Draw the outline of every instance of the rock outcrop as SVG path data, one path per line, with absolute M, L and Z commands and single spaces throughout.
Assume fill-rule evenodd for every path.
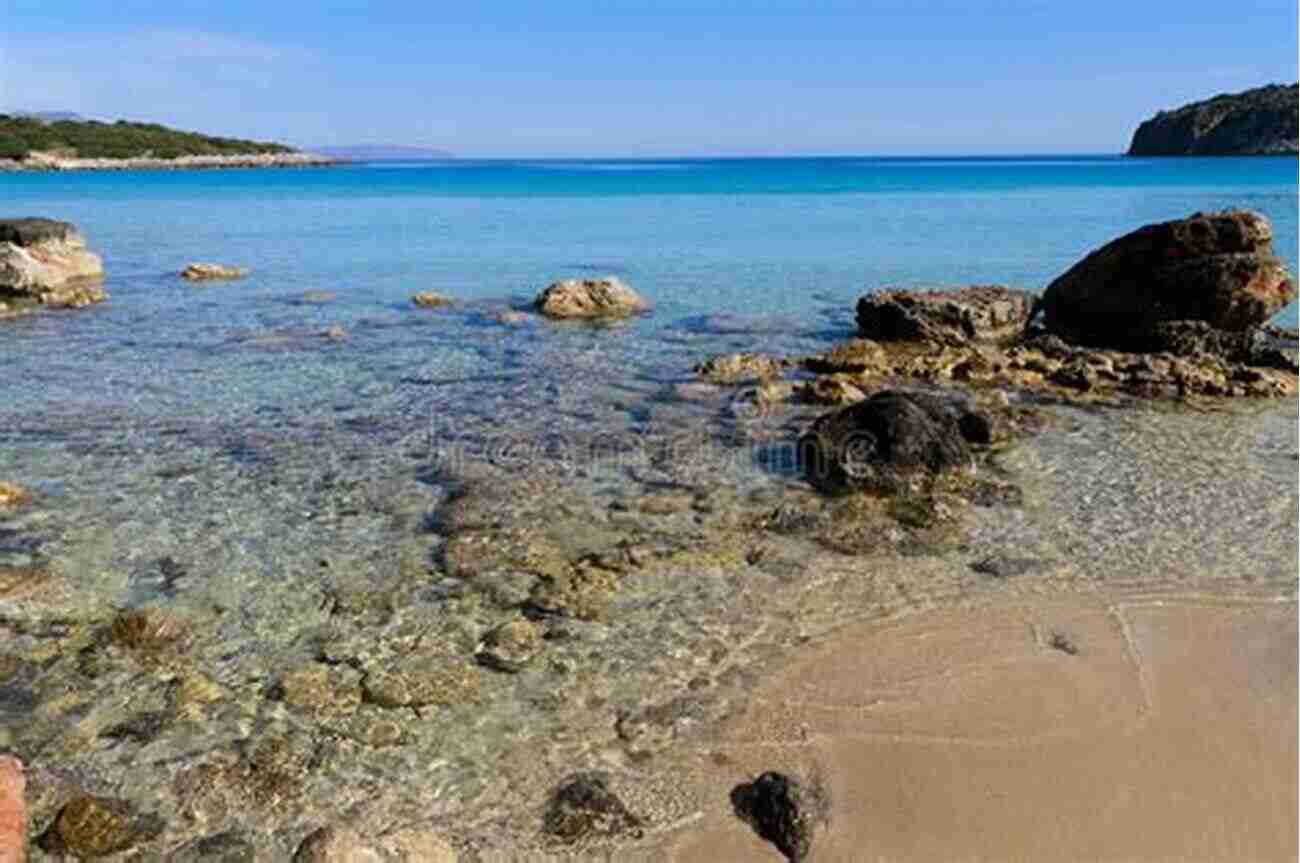
M 933 394 L 887 390 L 817 419 L 799 441 L 800 461 L 806 476 L 815 486 L 830 491 L 869 489 L 894 492 L 905 490 L 941 473 L 967 468 L 973 464 L 970 443 L 988 442 L 989 421 L 959 402 Z
M 859 335 L 879 341 L 926 341 L 951 345 L 974 343 L 1003 343 L 1013 341 L 1023 333 L 1033 311 L 1034 297 L 1029 293 L 997 285 L 985 285 L 953 290 L 891 290 L 876 292 L 862 297 L 857 304 L 857 322 Z
M 21 314 L 42 306 L 77 308 L 100 302 L 108 297 L 102 286 L 103 268 L 101 258 L 86 248 L 85 239 L 73 224 L 42 218 L 0 219 L 0 318 Z
M 1229 210 L 1144 226 L 1097 249 L 1048 285 L 1040 304 L 1047 330 L 1077 344 L 1137 351 L 1161 350 L 1156 328 L 1171 321 L 1198 321 L 1218 330 L 1241 333 L 1261 325 L 1296 297 L 1295 285 L 1283 262 L 1272 252 L 1272 226 L 1264 216 L 1250 211 Z
M 589 279 L 570 279 L 558 281 L 550 285 L 535 298 L 534 305 L 542 314 L 552 318 L 579 319 L 618 318 L 648 310 L 649 304 L 630 287 L 613 276 Z
M 411 296 L 412 303 L 418 307 L 425 308 L 435 308 L 445 306 L 452 303 L 451 298 L 433 291 L 422 291 Z
M 1261 155 L 1294 154 L 1298 152 L 1298 85 L 1265 86 L 1235 94 L 1225 94 L 1160 113 L 1142 123 L 1135 132 L 1128 153 L 1134 156 L 1221 155 Z

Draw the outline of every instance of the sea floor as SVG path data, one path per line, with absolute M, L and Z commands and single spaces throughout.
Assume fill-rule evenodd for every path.
M 601 352 L 564 352 L 565 373 L 512 382 L 430 381 L 427 403 L 239 426 L 212 417 L 141 421 L 128 411 L 45 413 L 5 433 L 24 445 L 0 448 L 0 476 L 32 487 L 36 501 L 0 521 L 0 746 L 27 761 L 34 835 L 74 789 L 126 800 L 159 827 L 123 859 L 157 859 L 203 837 L 234 832 L 268 861 L 284 860 L 315 826 L 343 823 L 368 836 L 421 825 L 447 836 L 466 859 L 778 859 L 727 808 L 732 786 L 768 768 L 822 776 L 832 794 L 831 822 L 810 859 L 1287 859 L 1295 857 L 1297 405 L 1290 401 L 1210 407 L 1044 408 L 1046 427 L 999 455 L 989 467 L 1024 499 L 967 508 L 942 532 L 916 542 L 828 541 L 836 514 L 794 471 L 789 444 L 812 410 L 763 411 L 733 393 L 650 375 L 628 379 L 603 366 Z M 567 775 L 599 770 L 642 824 L 636 831 L 565 846 L 539 829 L 550 793 Z

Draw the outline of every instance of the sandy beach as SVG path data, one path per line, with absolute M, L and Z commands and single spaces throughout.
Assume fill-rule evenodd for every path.
M 1219 602 L 1171 597 L 1159 601 L 1110 604 L 1100 601 L 1010 603 L 925 613 L 897 624 L 865 624 L 840 632 L 794 662 L 756 694 L 753 713 L 724 732 L 715 752 L 696 763 L 697 781 L 719 789 L 768 768 L 822 776 L 832 801 L 829 828 L 809 858 L 816 861 L 1025 860 L 1288 860 L 1296 857 L 1296 605 L 1292 602 Z M 698 826 L 662 848 L 667 858 L 680 861 L 780 860 L 780 856 L 720 805 Z

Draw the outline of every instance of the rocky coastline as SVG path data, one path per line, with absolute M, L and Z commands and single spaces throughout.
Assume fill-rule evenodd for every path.
M 171 158 L 159 158 L 144 156 L 120 158 L 81 158 L 48 153 L 33 152 L 23 159 L 0 159 L 0 171 L 90 171 L 225 169 L 242 168 L 287 168 L 320 167 L 343 164 L 343 160 L 321 155 L 297 152 L 279 153 L 258 153 L 238 155 L 190 155 Z
M 1243 155 L 1295 155 L 1300 145 L 1300 84 L 1282 85 L 1274 84 L 1234 94 L 1223 94 L 1159 113 L 1139 125 L 1134 134 L 1128 152 L 1129 156 L 1220 156 Z
M 1293 278 L 1276 260 L 1266 219 L 1230 210 L 1143 227 L 1092 253 L 1038 296 L 1003 286 L 867 292 L 856 305 L 855 336 L 811 355 L 771 355 L 758 337 L 744 351 L 706 356 L 647 399 L 647 414 L 666 403 L 698 404 L 697 425 L 672 420 L 624 446 L 576 429 L 564 457 L 511 460 L 508 446 L 471 460 L 422 453 L 419 483 L 324 480 L 312 505 L 346 531 L 365 505 L 386 525 L 373 577 L 357 581 L 326 547 L 292 597 L 295 613 L 255 605 L 268 580 L 249 577 L 245 594 L 188 605 L 89 603 L 75 593 L 67 566 L 34 553 L 0 565 L 0 746 L 0 775 L 0 861 L 19 824 L 33 862 L 59 859 L 469 861 L 508 859 L 671 859 L 665 850 L 722 799 L 754 841 L 792 861 L 815 858 L 833 802 L 809 759 L 749 768 L 752 751 L 799 732 L 774 724 L 739 746 L 718 732 L 754 714 L 751 694 L 773 669 L 849 624 L 1004 597 L 1147 595 L 1219 586 L 1235 598 L 1294 596 L 1294 567 L 1232 566 L 1234 548 L 1202 549 L 1207 582 L 1178 584 L 1193 557 L 1177 544 L 1219 531 L 1259 531 L 1251 559 L 1294 552 L 1294 491 L 1247 522 L 1231 515 L 1276 486 L 1257 455 L 1222 441 L 1268 440 L 1297 392 L 1296 336 L 1266 322 L 1297 295 Z M 611 325 L 651 310 L 650 303 L 617 278 L 557 280 L 512 315 L 562 328 Z M 18 477 L 0 477 L 0 529 L 51 532 L 58 518 Z M 24 220 L 1 236 L 22 257 L 44 242 L 70 243 L 73 226 Z M 729 486 L 718 462 L 737 451 L 759 454 L 771 481 L 755 489 Z M 150 564 L 149 574 L 173 597 L 193 576 L 170 556 Z M 1053 658 L 1087 656 L 1094 644 L 1034 631 Z M 454 298 L 419 293 L 410 314 L 433 319 L 457 307 Z M 610 471 L 629 478 L 627 492 L 613 497 L 593 490 Z M 253 613 L 273 651 L 246 650 Z M 1119 470 L 1079 467 L 1079 455 L 1118 458 Z M 1295 449 L 1291 426 L 1265 457 Z M 541 441 L 518 440 L 521 451 L 547 452 Z M 267 482 L 257 492 L 285 506 Z M 1286 537 L 1266 519 L 1293 523 Z M 683 781 L 702 773 L 718 787 Z

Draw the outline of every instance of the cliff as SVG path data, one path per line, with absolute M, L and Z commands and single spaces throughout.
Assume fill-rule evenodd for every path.
M 1299 88 L 1294 85 L 1270 85 L 1235 94 L 1225 94 L 1160 113 L 1139 125 L 1127 154 L 1145 156 L 1189 155 L 1277 155 L 1297 153 Z

